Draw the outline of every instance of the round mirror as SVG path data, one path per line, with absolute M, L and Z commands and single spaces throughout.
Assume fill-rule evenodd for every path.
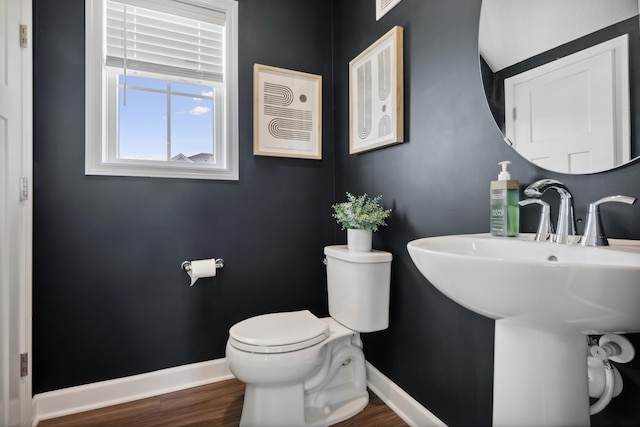
M 579 174 L 599 172 L 621 166 L 640 155 L 640 82 L 640 43 L 639 0 L 483 0 L 479 28 L 479 49 L 481 73 L 489 107 L 508 144 L 512 146 L 525 158 L 543 168 L 557 172 Z

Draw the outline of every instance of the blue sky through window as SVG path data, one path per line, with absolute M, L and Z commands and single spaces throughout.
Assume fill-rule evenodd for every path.
M 127 76 L 126 81 L 126 105 L 124 105 L 123 75 L 119 75 L 119 158 L 166 161 L 180 154 L 189 157 L 203 153 L 213 154 L 214 135 L 213 122 L 213 88 L 208 86 L 171 82 L 164 80 Z M 198 161 L 203 161 L 201 155 Z

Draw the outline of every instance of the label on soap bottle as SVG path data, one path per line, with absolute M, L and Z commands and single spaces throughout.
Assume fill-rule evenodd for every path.
M 506 191 L 501 189 L 496 190 L 492 189 L 491 192 L 491 200 L 490 204 L 491 208 L 491 227 L 490 225 L 491 234 L 497 236 L 507 236 L 507 227 L 506 220 L 507 214 Z

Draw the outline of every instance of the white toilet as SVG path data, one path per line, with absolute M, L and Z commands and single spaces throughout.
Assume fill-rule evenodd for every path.
M 329 311 L 331 318 L 317 318 L 308 310 L 260 315 L 241 321 L 230 328 L 230 335 L 226 348 L 226 356 L 231 372 L 246 385 L 240 426 L 281 427 L 326 426 L 345 420 L 358 413 L 367 405 L 369 397 L 366 388 L 365 360 L 359 333 L 383 330 L 388 327 L 389 298 L 391 254 L 383 251 L 349 252 L 346 246 L 328 246 L 324 250 L 326 257 Z

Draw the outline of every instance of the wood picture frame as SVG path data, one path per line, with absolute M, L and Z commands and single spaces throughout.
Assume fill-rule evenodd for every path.
M 375 0 L 376 8 L 376 21 L 378 21 L 387 13 L 397 5 L 402 0 Z
M 395 26 L 349 63 L 349 73 L 350 155 L 402 142 L 404 138 L 403 89 L 403 27 Z
M 254 155 L 315 159 L 322 159 L 322 76 L 258 64 L 254 64 Z

